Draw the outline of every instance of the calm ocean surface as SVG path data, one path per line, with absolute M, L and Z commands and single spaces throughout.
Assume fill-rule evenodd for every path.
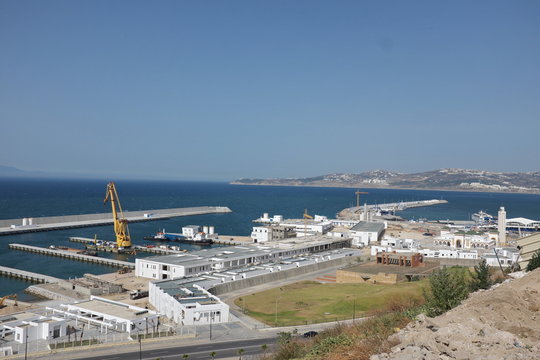
M 182 226 L 191 224 L 204 225 L 214 225 L 219 234 L 248 236 L 253 225 L 250 221 L 267 212 L 271 215 L 280 214 L 287 218 L 300 218 L 306 208 L 309 213 L 334 217 L 339 210 L 355 205 L 354 189 L 251 186 L 237 186 L 224 183 L 137 181 L 116 181 L 117 188 L 124 210 L 143 210 L 198 206 L 227 206 L 234 212 L 227 214 L 195 216 L 130 224 L 131 238 L 135 244 L 149 244 L 143 237 L 154 233 L 161 228 L 174 232 L 180 232 Z M 84 180 L 0 179 L 0 219 L 110 212 L 110 205 L 103 205 L 107 180 Z M 448 200 L 449 204 L 407 210 L 398 214 L 408 219 L 426 218 L 437 219 L 469 220 L 472 213 L 482 209 L 496 216 L 499 206 L 505 206 L 508 217 L 525 217 L 540 220 L 540 195 L 401 190 L 367 189 L 369 195 L 363 195 L 362 200 L 369 204 L 402 201 L 422 200 L 435 198 Z M 0 264 L 62 278 L 81 276 L 85 273 L 99 274 L 118 270 L 111 267 L 10 250 L 8 243 L 20 243 L 46 247 L 53 244 L 74 247 L 83 247 L 67 240 L 71 236 L 92 237 L 96 234 L 99 239 L 115 240 L 112 225 L 8 236 L 0 236 Z M 21 292 L 32 283 L 0 277 L 0 296 L 17 292 L 21 299 L 32 299 Z M 116 256 L 120 259 L 134 261 L 132 257 L 122 255 L 100 254 L 100 256 Z M 186 249 L 193 250 L 199 247 L 180 244 Z M 149 254 L 137 254 L 138 258 Z

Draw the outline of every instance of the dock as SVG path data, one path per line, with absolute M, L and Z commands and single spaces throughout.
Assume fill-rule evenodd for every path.
M 185 251 L 181 250 L 165 249 L 157 247 L 148 248 L 148 247 L 137 245 L 132 245 L 131 249 L 133 249 L 136 251 L 152 253 L 161 255 L 176 254 L 185 253 Z M 69 241 L 78 243 L 82 243 L 86 245 L 94 245 L 94 238 L 76 237 L 70 237 Z M 105 246 L 100 247 L 98 246 L 96 250 L 101 251 L 108 251 L 109 247 Z M 96 239 L 97 242 L 110 243 L 115 243 L 112 241 L 108 241 Z
M 29 218 L 0 220 L 0 235 L 7 235 L 65 229 L 107 225 L 113 225 L 112 213 L 99 213 L 97 214 L 88 214 Z M 136 222 L 151 221 L 179 217 L 197 215 L 227 213 L 233 212 L 228 207 L 218 206 L 203 206 L 201 207 L 178 208 L 168 209 L 157 209 L 134 211 L 124 211 L 124 215 L 128 222 Z
M 150 247 L 143 246 L 139 245 L 132 245 L 131 249 L 133 249 L 138 252 L 144 252 L 157 254 L 162 255 L 174 254 L 178 254 L 187 252 L 187 250 L 178 250 L 167 248 L 163 248 L 158 246 Z M 94 245 L 94 241 L 98 242 L 109 243 L 114 243 L 114 241 L 109 241 L 97 239 L 82 237 L 70 237 L 69 241 L 73 242 L 86 244 L 90 245 Z M 220 245 L 224 245 L 233 246 L 241 245 L 241 243 L 237 241 L 227 240 L 222 240 L 218 238 L 214 240 L 214 244 Z M 98 246 L 96 250 L 99 251 L 111 252 L 110 248 L 106 246 Z M 170 247 L 180 247 L 173 245 L 167 245 Z M 232 238 L 230 235 L 226 237 Z M 160 245 L 163 246 L 168 246 L 166 245 Z
M 0 275 L 8 277 L 11 277 L 30 281 L 40 283 L 57 283 L 61 281 L 61 279 L 45 275 L 8 267 L 0 266 Z
M 30 252 L 47 255 L 54 256 L 76 260 L 111 266 L 120 267 L 127 267 L 131 269 L 135 269 L 135 264 L 131 262 L 124 261 L 80 254 L 68 251 L 56 249 L 51 249 L 28 245 L 20 244 L 9 244 L 10 249 Z

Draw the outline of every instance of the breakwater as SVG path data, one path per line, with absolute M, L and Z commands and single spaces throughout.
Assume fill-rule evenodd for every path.
M 383 211 L 387 212 L 391 212 L 402 211 L 407 209 L 416 208 L 448 203 L 448 201 L 446 200 L 430 199 L 432 200 L 423 200 L 403 202 L 398 202 L 375 204 L 368 205 L 355 207 L 346 208 L 342 210 L 338 213 L 338 218 L 348 219 L 356 217 L 361 212 L 365 209 L 370 212 Z
M 29 218 L 0 220 L 0 235 L 6 235 L 32 232 L 49 231 L 63 229 L 97 226 L 113 224 L 112 213 L 100 213 L 98 214 L 88 214 Z M 198 207 L 167 209 L 144 210 L 138 211 L 124 211 L 124 217 L 130 222 L 139 222 L 166 219 L 177 217 L 232 212 L 228 207 L 218 206 L 203 206 Z

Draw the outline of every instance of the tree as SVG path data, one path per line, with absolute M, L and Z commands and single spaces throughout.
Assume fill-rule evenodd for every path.
M 430 278 L 430 291 L 424 293 L 427 303 L 428 310 L 427 313 L 428 316 L 437 316 L 453 308 L 461 303 L 468 296 L 469 288 L 464 277 L 464 268 L 444 268 L 433 272 Z
M 533 255 L 526 268 L 527 273 L 528 272 L 540 267 L 540 250 L 537 250 Z
M 188 359 L 189 355 L 187 354 L 183 354 L 182 358 L 183 356 L 183 359 Z
M 243 359 L 242 358 L 242 354 L 244 353 L 244 349 L 242 348 L 241 348 L 237 350 L 237 352 L 239 356 L 239 360 Z
M 475 273 L 471 282 L 470 286 L 472 291 L 476 291 L 480 289 L 486 289 L 490 288 L 493 283 L 490 276 L 489 267 L 485 259 L 481 259 L 483 260 L 476 266 L 474 268 Z
M 214 359 L 217 353 L 214 351 L 213 350 L 210 354 L 211 358 Z

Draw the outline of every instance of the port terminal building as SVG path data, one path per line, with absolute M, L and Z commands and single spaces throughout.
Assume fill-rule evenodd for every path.
M 355 261 L 353 257 L 361 255 L 360 250 L 345 248 L 320 252 L 305 256 L 296 256 L 262 264 L 246 266 L 234 269 L 201 273 L 196 276 L 170 280 L 153 281 L 149 283 L 149 302 L 160 312 L 177 324 L 186 325 L 200 325 L 221 323 L 230 321 L 229 306 L 219 299 L 218 295 L 232 291 L 285 278 L 292 273 L 303 273 L 331 266 L 349 264 Z
M 262 244 L 249 244 L 242 246 L 233 246 L 214 248 L 187 253 L 141 258 L 136 259 L 135 276 L 156 280 L 166 280 L 194 276 L 206 272 L 227 270 L 278 261 L 288 258 L 348 247 L 352 244 L 350 238 L 337 238 L 321 235 L 317 235 L 300 238 L 293 238 L 276 241 L 269 241 Z

